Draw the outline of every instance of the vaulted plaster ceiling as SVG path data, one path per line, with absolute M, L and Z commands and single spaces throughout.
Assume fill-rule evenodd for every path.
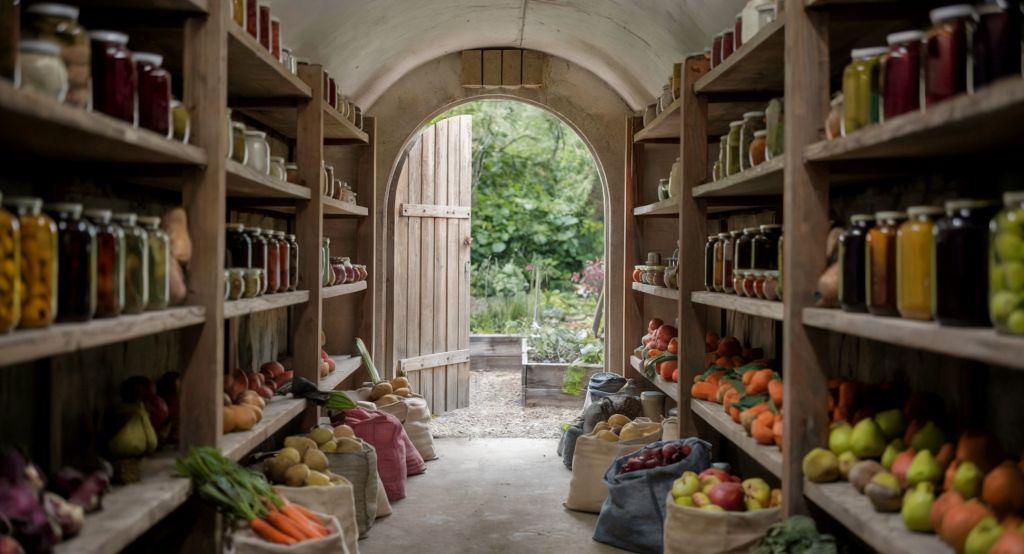
M 366 110 L 391 85 L 410 70 L 430 60 L 461 50 L 494 47 L 536 49 L 573 62 L 597 74 L 624 98 L 632 109 L 638 110 L 658 97 L 674 63 L 681 61 L 687 52 L 699 51 L 710 44 L 711 36 L 733 23 L 735 14 L 742 10 L 743 0 L 275 0 L 271 11 L 282 19 L 283 43 L 292 47 L 296 55 L 321 64 L 340 84 L 342 92 Z

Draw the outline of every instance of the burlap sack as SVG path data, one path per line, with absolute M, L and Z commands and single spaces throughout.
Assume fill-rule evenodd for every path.
M 378 407 L 369 400 L 371 388 L 366 387 L 351 391 L 345 391 L 356 402 L 358 407 L 365 410 L 377 410 L 396 416 L 401 423 L 413 445 L 424 461 L 437 459 L 433 439 L 430 433 L 429 424 L 431 420 L 430 408 L 421 395 L 413 393 L 407 398 L 400 398 L 398 403 Z
M 318 539 L 311 539 L 291 545 L 284 545 L 269 542 L 258 536 L 248 527 L 234 533 L 233 538 L 234 550 L 236 554 L 352 554 L 343 539 L 341 526 L 335 517 L 318 513 L 314 511 L 314 515 L 318 516 L 323 524 L 330 532 L 329 536 Z
M 577 440 L 572 467 L 572 477 L 570 481 L 568 499 L 562 506 L 571 510 L 595 513 L 600 513 L 603 504 L 608 495 L 608 490 L 603 481 L 604 475 L 616 458 L 629 454 L 648 444 L 662 440 L 663 431 L 660 430 L 652 434 L 634 439 L 614 443 L 599 439 L 595 436 L 587 435 L 582 436 Z M 648 418 L 639 418 L 635 421 L 650 423 Z
M 275 491 L 290 502 L 300 505 L 316 513 L 322 513 L 336 518 L 339 524 L 346 550 L 349 554 L 359 554 L 357 543 L 359 534 L 355 508 L 354 489 L 352 483 L 343 477 L 336 475 L 332 475 L 332 480 L 337 484 L 329 487 L 297 487 L 275 486 Z
M 782 520 L 782 511 L 779 507 L 747 512 L 714 512 L 677 505 L 670 491 L 666 499 L 666 517 L 664 527 L 664 554 L 747 554 L 751 548 L 765 533 L 769 526 Z
M 679 425 L 677 416 L 673 416 L 665 419 L 662 423 L 662 440 L 674 440 L 679 439 Z
M 377 472 L 377 457 L 375 449 L 367 442 L 359 439 L 365 450 L 361 453 L 326 452 L 330 472 L 348 480 L 352 485 L 355 514 L 359 536 L 363 536 L 372 526 L 377 515 L 379 479 Z
M 377 478 L 378 482 L 377 505 L 377 512 L 376 517 L 379 518 L 393 514 L 392 509 L 387 497 L 386 491 L 382 480 L 378 472 Z

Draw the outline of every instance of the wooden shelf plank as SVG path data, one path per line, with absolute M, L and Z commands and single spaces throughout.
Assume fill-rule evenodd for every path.
M 342 296 L 365 290 L 367 289 L 367 281 L 358 281 L 358 282 L 327 287 L 323 287 L 321 295 L 324 299 Z
M 1000 81 L 980 90 L 973 95 L 964 94 L 929 107 L 927 113 L 917 112 L 904 114 L 883 123 L 859 130 L 845 137 L 810 144 L 804 150 L 804 157 L 810 161 L 854 160 L 880 158 L 931 158 L 988 153 L 1003 150 L 1019 138 L 1019 123 L 1024 117 L 1024 87 L 1019 75 Z
M 340 112 L 333 108 L 328 103 L 323 106 L 325 116 L 324 119 L 324 139 L 351 140 L 355 144 L 360 144 L 367 145 L 369 142 L 369 136 L 346 118 L 342 116 Z
M 653 379 L 647 378 L 640 368 L 640 360 L 635 356 L 630 356 L 630 365 L 645 379 L 652 383 L 669 397 L 678 403 L 679 399 L 679 394 L 678 383 L 667 381 L 656 374 Z
M 334 144 L 368 144 L 368 135 L 357 127 L 335 109 L 324 103 L 323 108 L 324 116 L 323 139 Z M 297 110 L 292 106 L 286 106 L 282 107 L 273 106 L 269 107 L 241 107 L 237 109 L 290 138 L 295 138 L 297 130 Z
M 782 302 L 743 297 L 733 294 L 702 291 L 691 292 L 691 302 L 732 310 L 751 315 L 768 318 L 778 321 L 783 321 L 783 306 Z
M 119 552 L 155 524 L 187 500 L 191 493 L 191 479 L 175 477 L 174 453 L 162 453 L 156 457 L 144 459 L 142 463 L 142 476 L 139 482 L 125 486 L 115 486 L 112 491 L 104 496 L 102 510 L 86 516 L 84 526 L 78 535 L 54 547 L 53 554 L 103 554 Z
M 231 459 L 237 461 L 241 459 L 290 421 L 303 412 L 307 405 L 307 400 L 290 397 L 275 396 L 267 403 L 262 420 L 250 431 L 228 433 L 223 435 L 220 449 L 222 454 Z
M 878 513 L 867 497 L 859 493 L 850 483 L 843 481 L 831 483 L 813 483 L 804 479 L 803 486 L 804 495 L 858 536 L 880 554 L 917 554 L 926 552 L 930 554 L 953 554 L 954 550 L 936 535 L 912 532 L 907 529 L 899 513 Z
M 207 161 L 206 150 L 171 140 L 145 129 L 134 128 L 126 122 L 95 112 L 90 112 L 57 103 L 51 99 L 25 90 L 15 89 L 9 81 L 0 80 L 0 119 L 3 123 L 3 131 L 0 135 L 0 145 L 5 151 L 66 161 L 205 165 Z
M 244 315 L 304 303 L 309 301 L 309 291 L 295 291 L 286 293 L 270 294 L 252 298 L 224 301 L 224 318 L 228 319 Z
M 335 371 L 320 379 L 318 387 L 323 391 L 335 390 L 338 385 L 362 366 L 362 358 L 348 355 L 342 355 L 340 356 L 330 356 L 336 362 L 336 367 Z
M 671 289 L 664 287 L 660 287 L 634 282 L 632 284 L 633 290 L 639 291 L 648 294 L 668 299 L 679 300 L 679 291 L 675 289 Z
M 667 139 L 674 139 L 678 141 L 681 129 L 680 118 L 680 102 L 677 98 L 671 105 L 640 131 L 634 135 L 634 142 L 655 142 L 659 141 L 663 142 Z
M 784 157 L 776 157 L 752 168 L 718 181 L 699 186 L 693 189 L 693 197 L 701 197 L 749 196 L 762 195 L 781 195 L 783 190 L 784 162 Z
M 166 11 L 196 13 L 208 13 L 208 0 L 72 0 L 67 3 L 83 9 L 110 8 L 141 10 Z
M 634 216 L 662 216 L 679 217 L 679 196 L 668 198 L 652 204 L 636 207 L 633 212 Z
M 934 322 L 926 322 L 890 317 L 880 317 L 867 314 L 848 313 L 837 309 L 805 308 L 803 312 L 803 321 L 805 325 L 902 346 L 1024 370 L 1024 337 L 997 334 L 992 328 L 973 328 L 941 326 Z
M 735 423 L 729 415 L 724 412 L 722 405 L 707 401 L 691 399 L 691 410 L 699 417 L 705 421 L 726 438 L 748 454 L 756 461 L 777 477 L 782 477 L 782 470 L 783 458 L 781 450 L 776 445 L 763 445 L 748 435 L 742 426 Z
M 29 361 L 125 341 L 149 335 L 199 324 L 205 320 L 205 308 L 193 307 L 177 307 L 134 315 L 126 315 L 115 318 L 97 319 L 82 323 L 71 323 L 55 324 L 43 329 L 18 330 L 0 337 L 0 366 Z
M 708 94 L 734 92 L 761 91 L 780 92 L 784 90 L 783 80 L 785 59 L 784 50 L 785 45 L 784 18 L 779 18 L 760 30 L 751 41 L 745 43 L 727 59 L 709 72 L 694 85 L 694 92 L 700 94 Z
M 263 198 L 310 199 L 311 193 L 309 188 L 284 181 L 275 178 L 258 172 L 233 160 L 227 160 L 226 171 L 227 197 Z
M 310 98 L 312 89 L 291 73 L 247 32 L 237 25 L 232 23 L 228 25 L 228 96 L 244 98 L 272 98 L 293 97 Z
M 359 216 L 367 216 L 368 212 L 367 208 L 349 202 L 345 202 L 332 198 L 323 198 L 323 211 L 324 215 Z

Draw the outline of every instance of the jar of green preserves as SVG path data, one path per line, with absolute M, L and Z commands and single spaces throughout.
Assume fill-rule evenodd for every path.
M 20 226 L 18 219 L 12 214 L 0 208 L 0 334 L 10 332 L 17 326 L 20 319 L 21 303 L 20 295 L 21 249 Z
M 21 319 L 18 328 L 41 328 L 49 326 L 57 315 L 57 228 L 55 222 L 47 215 L 41 211 L 43 201 L 39 198 L 27 197 L 11 197 L 3 201 L 3 205 L 17 215 L 20 224 L 21 246 Z
M 114 213 L 111 219 L 119 224 L 124 232 L 125 245 L 124 268 L 125 275 L 124 292 L 125 299 L 123 313 L 128 314 L 137 314 L 145 310 L 149 300 L 149 244 L 148 233 L 141 227 L 137 225 L 137 215 L 133 213 Z
M 782 98 L 775 98 L 770 101 L 765 111 L 766 127 L 767 132 L 765 153 L 766 161 L 781 156 L 784 152 L 784 104 Z
M 853 60 L 844 70 L 842 87 L 844 99 L 841 133 L 844 137 L 857 130 L 880 122 L 880 57 L 888 53 L 888 47 L 856 48 L 851 53 Z
M 166 308 L 169 303 L 169 274 L 170 270 L 169 237 L 159 226 L 161 221 L 160 217 L 138 217 L 137 221 L 147 233 L 149 254 L 148 264 L 149 296 L 146 310 L 160 310 Z
M 1017 335 L 1024 335 L 1024 191 L 1004 193 L 1004 207 L 990 222 L 990 285 L 989 298 L 991 319 L 998 332 Z

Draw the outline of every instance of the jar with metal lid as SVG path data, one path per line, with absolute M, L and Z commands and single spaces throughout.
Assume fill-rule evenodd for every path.
M 735 254 L 735 245 L 742 231 L 731 231 L 731 232 L 719 234 L 723 244 L 722 250 L 723 260 L 723 292 L 731 294 L 735 292 L 733 285 L 733 266 Z
M 658 200 L 661 201 L 668 199 L 668 187 L 669 179 L 660 179 L 657 188 L 657 192 Z
M 149 296 L 146 309 L 150 311 L 161 310 L 168 306 L 170 298 L 169 280 L 171 263 L 177 263 L 171 256 L 168 235 L 160 228 L 161 218 L 153 216 L 138 216 L 137 221 L 147 233 L 149 259 L 148 264 L 148 270 Z
M 659 391 L 645 391 L 641 393 L 641 401 L 642 415 L 653 422 L 658 423 L 662 422 L 666 395 Z
M 744 280 L 743 284 L 744 296 L 751 298 L 757 298 L 756 287 L 756 277 L 759 271 L 753 270 L 743 271 Z
M 321 257 L 322 279 L 322 285 L 324 287 L 333 285 L 335 277 L 330 265 L 330 239 L 325 236 L 322 240 Z
M 58 297 L 57 322 L 80 322 L 89 320 L 93 317 L 96 307 L 96 235 L 94 227 L 87 221 L 81 219 L 83 205 L 71 203 L 47 203 L 42 208 L 56 223 L 58 234 Z
M 889 48 L 888 54 L 882 58 L 882 121 L 903 114 L 920 110 L 920 78 L 922 41 L 926 33 L 916 30 L 890 34 L 886 37 Z
M 999 210 L 999 203 L 994 200 L 960 199 L 945 202 L 946 217 L 939 219 L 933 228 L 935 285 L 932 291 L 932 302 L 933 316 L 941 325 L 958 326 L 990 326 L 988 290 L 990 286 L 989 265 L 990 222 Z
M 633 266 L 635 267 L 634 271 L 632 275 L 633 279 L 633 282 L 641 283 L 641 277 L 642 269 L 640 269 L 644 266 L 636 265 L 638 266 Z
M 91 109 L 90 76 L 90 62 L 91 48 L 88 32 L 78 22 L 79 8 L 70 5 L 46 2 L 37 2 L 27 6 L 23 12 L 21 23 L 23 38 L 48 40 L 58 45 L 60 49 L 59 56 L 63 62 L 66 70 L 68 86 L 63 103 L 83 109 Z
M 1007 334 L 1024 335 L 1024 191 L 1006 192 L 1003 197 L 1004 208 L 990 222 L 991 249 L 990 264 L 990 285 L 989 298 L 991 319 L 998 332 Z
M 759 227 L 743 228 L 743 233 L 737 240 L 734 247 L 734 256 L 733 271 L 742 270 L 748 270 L 753 268 L 753 242 L 755 237 L 760 231 Z
M 957 4 L 934 9 L 929 14 L 934 27 L 926 35 L 923 56 L 925 91 L 925 104 L 929 105 L 967 91 L 968 47 L 968 37 L 974 14 L 974 8 L 968 4 Z
M 333 166 L 326 165 L 324 166 L 325 172 L 325 179 L 323 195 L 328 197 L 332 197 L 333 193 L 335 178 L 334 170 Z
M 332 285 L 341 285 L 347 283 L 348 281 L 344 265 L 341 257 L 330 257 L 330 266 L 332 273 L 333 282 Z
M 758 130 L 753 133 L 753 139 L 750 144 L 748 152 L 748 168 L 751 168 L 762 163 L 766 160 L 766 140 L 767 130 Z
M 652 266 L 652 278 L 651 276 L 652 285 L 658 287 L 666 288 L 665 277 L 665 272 L 668 266 Z
M 130 314 L 137 314 L 145 310 L 149 300 L 149 256 L 148 233 L 144 229 L 137 225 L 137 215 L 133 213 L 113 213 L 111 219 L 121 227 L 124 234 L 124 307 L 121 313 Z
M 231 123 L 232 131 L 232 151 L 231 158 L 241 164 L 247 165 L 248 153 L 246 146 L 246 127 L 244 123 L 238 122 Z
M 252 130 L 245 130 L 246 161 L 245 164 L 257 172 L 263 174 L 269 174 L 270 170 L 270 151 L 265 132 Z
M 728 233 L 719 233 L 713 247 L 714 262 L 713 277 L 713 289 L 717 292 L 724 292 L 725 288 L 724 283 L 724 250 L 725 244 L 729 237 Z
M 273 57 L 279 60 L 281 59 L 281 36 L 280 25 L 281 21 L 279 17 L 273 15 L 270 22 L 271 24 L 271 29 L 270 50 Z
M 284 181 L 287 177 L 287 175 L 283 157 L 272 156 L 268 159 L 270 160 L 269 171 L 269 175 L 274 178 Z
M 56 225 L 52 219 L 41 211 L 42 203 L 41 198 L 23 197 L 10 197 L 3 200 L 3 206 L 9 209 L 17 218 L 20 229 L 20 294 L 21 316 L 18 328 L 41 328 L 49 326 L 57 314 L 57 270 L 58 234 Z M 8 290 L 3 282 L 5 272 L 0 267 L 0 297 Z M 7 245 L 2 245 L 0 259 L 8 260 L 11 255 Z M 8 226 L 3 225 L 4 235 Z
M 128 42 L 128 35 L 114 31 L 98 30 L 89 32 L 91 40 L 91 69 L 93 93 L 93 109 L 97 111 L 127 122 L 137 126 L 137 76 L 135 64 L 131 58 L 131 52 L 126 46 Z
M 643 119 L 643 125 L 645 128 L 650 125 L 657 116 L 657 111 L 658 103 L 652 103 L 647 106 L 644 112 Z
M 764 271 L 765 275 L 763 289 L 764 299 L 772 301 L 777 301 L 781 298 L 778 294 L 779 280 L 779 271 Z
M 934 284 L 932 273 L 933 229 L 935 219 L 943 215 L 944 211 L 940 206 L 914 206 L 907 209 L 908 219 L 898 228 L 896 242 L 896 276 L 897 286 L 896 290 L 897 308 L 901 316 L 908 319 L 927 321 L 932 319 L 931 304 L 931 289 Z
M 753 270 L 754 286 L 754 292 L 756 297 L 763 300 L 766 299 L 764 288 L 767 271 L 761 270 Z
M 263 229 L 260 236 L 266 241 L 266 266 L 267 284 L 264 292 L 268 294 L 277 293 L 280 286 L 281 277 L 280 270 L 280 262 L 281 258 L 280 245 L 279 241 L 276 239 L 274 230 Z
M 744 288 L 744 275 L 747 271 L 739 271 L 733 270 L 733 285 L 734 293 L 739 296 L 746 296 Z
M 843 117 L 841 121 L 841 134 L 846 136 L 857 130 L 878 123 L 880 119 L 879 101 L 881 88 L 880 79 L 880 57 L 888 53 L 888 47 L 856 48 L 850 53 L 853 59 L 845 69 L 843 75 Z
M 96 232 L 96 253 L 97 265 L 96 282 L 97 296 L 95 317 L 120 317 L 124 304 L 125 256 L 125 240 L 124 233 L 120 226 L 111 221 L 111 211 L 102 209 L 84 210 L 83 215 L 94 225 Z
M 259 32 L 258 41 L 269 53 L 271 50 L 271 41 L 272 35 L 271 26 L 270 3 L 261 1 L 258 4 L 258 20 Z
M 724 30 L 722 34 L 722 44 L 721 42 L 722 51 L 721 58 L 723 62 L 729 57 L 731 56 L 734 51 L 735 44 L 734 31 L 734 27 L 729 27 Z
M 244 272 L 248 270 L 239 268 L 225 269 L 225 280 L 227 284 L 228 292 L 226 300 L 236 300 L 242 297 L 245 290 Z
M 778 270 L 778 240 L 782 235 L 782 226 L 779 224 L 767 224 L 760 226 L 760 232 L 753 238 L 752 245 L 752 268 L 760 270 Z
M 720 32 L 713 36 L 711 51 L 711 64 L 710 66 L 712 69 L 718 66 L 722 63 L 722 42 L 724 33 Z
M 286 176 L 286 181 L 295 184 L 299 184 L 299 174 L 297 164 L 289 163 L 284 165 Z
M 716 264 L 715 249 L 718 239 L 719 238 L 715 235 L 709 236 L 705 248 L 705 289 L 708 291 L 715 291 L 715 265 Z
M 750 157 L 751 145 L 754 141 L 755 133 L 766 129 L 765 118 L 765 112 L 761 111 L 744 112 L 740 133 L 739 168 L 741 171 L 752 167 L 752 163 Z
M 51 98 L 58 102 L 64 102 L 68 89 L 68 77 L 64 63 L 60 57 L 60 47 L 51 41 L 38 39 L 27 39 L 19 41 L 19 60 L 21 71 L 20 88 Z
M 838 294 L 840 303 L 843 310 L 849 312 L 867 312 L 866 255 L 866 242 L 868 233 L 875 223 L 875 216 L 870 214 L 859 214 L 851 216 L 851 226 L 839 237 L 839 263 Z
M 173 135 L 174 140 L 188 144 L 190 135 L 190 116 L 183 103 L 173 98 L 171 104 Z
M 0 208 L 0 334 L 5 334 L 17 327 L 21 318 L 22 301 L 21 296 L 21 247 L 20 224 L 18 218 L 12 213 Z
M 724 175 L 727 177 L 739 173 L 740 169 L 740 157 L 741 147 L 740 143 L 741 137 L 741 129 L 743 125 L 743 121 L 734 121 L 729 124 L 730 130 L 728 136 L 728 142 Z
M 162 68 L 163 57 L 159 54 L 140 52 L 132 53 L 132 58 L 136 65 L 138 81 L 138 116 L 139 126 L 153 131 L 170 139 L 173 135 L 171 120 L 171 73 Z
M 875 213 L 876 225 L 869 230 L 866 240 L 866 262 L 867 304 L 868 309 L 873 315 L 893 317 L 899 316 L 896 299 L 897 293 L 897 265 L 896 240 L 900 224 L 907 219 L 907 213 L 896 211 L 884 211 Z
M 268 245 L 266 239 L 262 234 L 263 230 L 258 227 L 245 227 L 244 231 L 249 238 L 251 243 L 251 268 L 261 270 L 260 278 L 261 278 L 258 294 L 262 295 L 267 290 L 268 268 Z
M 243 29 L 246 29 L 246 11 L 245 0 L 231 0 L 232 15 L 232 19 L 237 25 Z
M 742 22 L 743 16 L 742 12 L 737 14 L 735 18 L 733 39 L 734 41 L 734 50 L 738 50 L 742 46 L 743 42 L 742 37 Z
M 972 58 L 973 62 L 973 85 L 975 90 L 1003 77 L 1021 74 L 1021 49 L 1016 47 L 1020 42 L 1021 38 L 1019 13 L 1016 18 L 1004 2 L 991 2 L 975 7 L 977 21 L 972 32 L 973 42 Z M 1015 31 L 1014 25 L 1018 26 Z
M 246 234 L 244 224 L 240 223 L 229 223 L 225 224 L 226 231 L 225 249 L 226 255 L 225 268 L 233 268 L 248 269 L 252 267 L 252 239 Z
M 243 274 L 244 288 L 242 295 L 243 298 L 252 298 L 262 294 L 262 284 L 265 280 L 262 268 L 245 269 Z
M 297 291 L 299 262 L 299 248 L 294 234 L 285 235 L 289 245 L 289 291 Z

